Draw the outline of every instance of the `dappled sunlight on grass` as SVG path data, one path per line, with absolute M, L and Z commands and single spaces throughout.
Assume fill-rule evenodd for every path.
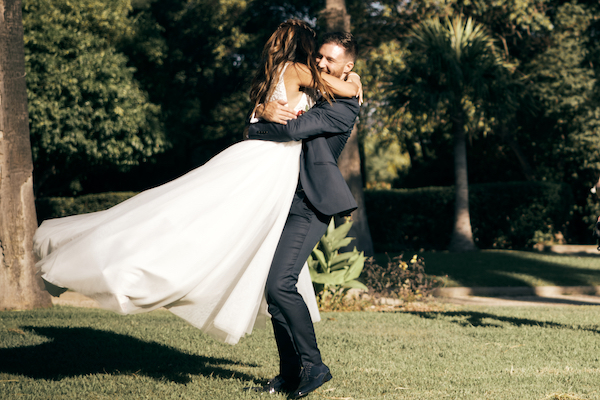
M 500 277 L 505 277 L 511 279 L 515 281 L 521 281 L 523 285 L 515 285 L 518 286 L 529 286 L 533 287 L 538 286 L 552 286 L 557 284 L 547 280 L 537 278 L 529 274 L 525 273 L 521 273 L 506 271 L 494 271 L 494 273 Z
M 600 400 L 597 382 L 600 375 L 600 360 L 597 353 L 600 330 L 597 323 L 597 309 L 592 307 L 507 308 L 443 306 L 436 309 L 387 312 L 322 312 L 322 320 L 315 328 L 324 360 L 332 370 L 333 379 L 315 392 L 310 398 L 409 400 L 437 400 L 441 398 L 511 400 L 515 399 Z M 101 310 L 65 307 L 23 312 L 0 312 L 0 398 L 131 400 L 143 399 L 265 399 L 265 395 L 244 391 L 245 387 L 262 384 L 277 373 L 277 357 L 272 330 L 257 330 L 234 346 L 218 343 L 166 311 L 124 317 Z M 283 400 L 284 396 L 267 396 Z
M 429 274 L 448 278 L 442 278 L 447 286 L 491 287 L 504 286 L 538 286 L 542 285 L 577 286 L 600 285 L 600 255 L 568 255 L 546 254 L 522 251 L 498 250 L 484 250 L 478 252 L 466 253 L 428 252 L 418 253 L 425 259 L 425 272 Z

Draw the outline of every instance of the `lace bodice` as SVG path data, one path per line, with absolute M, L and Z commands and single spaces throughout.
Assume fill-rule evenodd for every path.
M 307 111 L 315 104 L 317 96 L 317 91 L 312 88 L 306 88 L 302 94 L 301 98 L 297 105 L 294 107 L 294 111 L 298 112 L 301 111 Z M 283 76 L 287 67 L 291 64 L 288 62 L 283 68 L 279 78 L 278 82 L 272 95 L 268 101 L 287 100 L 287 95 L 284 81 Z

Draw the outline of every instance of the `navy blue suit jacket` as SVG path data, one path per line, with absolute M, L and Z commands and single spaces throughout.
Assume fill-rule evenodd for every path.
M 358 98 L 337 98 L 330 104 L 325 101 L 319 102 L 308 111 L 294 120 L 287 121 L 287 125 L 267 122 L 261 122 L 250 124 L 248 134 L 249 139 L 267 140 L 281 142 L 303 140 L 303 148 L 300 164 L 300 182 L 310 203 L 321 213 L 327 215 L 347 215 L 358 207 L 337 165 L 337 160 L 351 134 L 359 109 Z

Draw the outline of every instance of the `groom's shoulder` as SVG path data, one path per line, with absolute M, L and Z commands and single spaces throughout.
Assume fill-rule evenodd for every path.
M 337 110 L 341 111 L 346 110 L 358 113 L 359 107 L 358 97 L 337 97 L 330 100 L 332 101 L 321 100 L 316 106 L 320 108 L 326 109 Z

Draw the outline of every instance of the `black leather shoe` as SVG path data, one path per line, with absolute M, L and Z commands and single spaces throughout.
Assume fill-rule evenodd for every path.
M 257 387 L 247 388 L 244 390 L 250 390 L 256 392 L 260 392 L 272 394 L 279 393 L 283 393 L 288 394 L 295 390 L 297 387 L 298 378 L 297 377 L 293 383 L 285 379 L 280 375 L 279 375 L 267 382 L 267 384 L 261 387 Z
M 298 387 L 290 396 L 295 399 L 303 397 L 307 395 L 328 381 L 332 379 L 332 376 L 328 367 L 322 363 L 318 364 L 306 363 L 300 375 L 300 383 Z

